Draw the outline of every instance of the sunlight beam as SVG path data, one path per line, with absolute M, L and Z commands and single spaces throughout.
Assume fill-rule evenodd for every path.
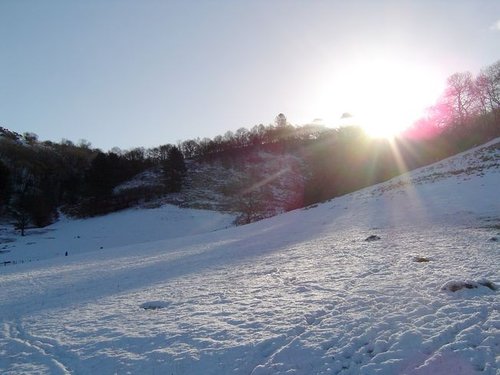
M 427 108 L 432 105 L 443 90 L 444 83 L 434 68 L 395 58 L 385 57 L 367 57 L 363 60 L 346 62 L 344 66 L 338 67 L 333 73 L 324 72 L 325 79 L 320 89 L 320 95 L 316 98 L 322 107 L 320 115 L 335 127 L 345 125 L 360 125 L 370 137 L 381 138 L 393 138 L 412 125 L 416 120 L 422 116 Z M 348 113 L 352 116 L 346 119 L 342 113 Z

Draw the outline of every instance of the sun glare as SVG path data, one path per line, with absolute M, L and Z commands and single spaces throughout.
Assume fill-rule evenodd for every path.
M 394 137 L 413 124 L 413 122 L 423 115 L 426 108 L 433 104 L 443 89 L 439 76 L 430 68 L 406 62 L 382 59 L 369 59 L 365 62 L 351 65 L 334 73 L 329 81 L 332 86 L 325 104 L 329 102 L 330 108 L 333 103 L 337 112 L 330 117 L 330 122 L 337 125 L 360 125 L 371 137 Z M 349 116 L 344 115 L 342 119 L 338 119 L 342 113 L 349 113 Z

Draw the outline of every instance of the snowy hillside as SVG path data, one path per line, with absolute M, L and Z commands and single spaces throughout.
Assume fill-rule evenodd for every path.
M 172 204 L 184 207 L 214 210 L 222 212 L 229 212 L 240 214 L 238 204 L 241 200 L 242 193 L 248 189 L 248 185 L 254 183 L 259 189 L 264 191 L 267 199 L 265 206 L 259 213 L 261 217 L 269 217 L 299 206 L 298 202 L 302 203 L 306 173 L 304 169 L 304 161 L 295 155 L 284 153 L 278 154 L 261 151 L 251 151 L 224 162 L 223 158 L 206 161 L 186 160 L 187 174 L 181 192 L 165 195 L 148 203 L 149 205 L 164 204 Z M 158 168 L 153 168 L 114 188 L 117 193 L 140 187 L 159 187 L 162 181 L 161 172 Z
M 189 209 L 182 209 L 175 206 L 167 205 L 158 208 L 148 209 L 131 209 L 94 218 L 76 220 L 64 218 L 45 228 L 27 229 L 27 236 L 19 237 L 18 232 L 13 229 L 11 225 L 0 226 L 0 267 L 7 261 L 8 265 L 34 261 L 65 255 L 73 255 L 96 250 L 102 251 L 121 246 L 150 242 L 203 233 L 230 227 L 235 217 L 228 214 L 222 214 L 212 211 Z
M 117 247 L 0 268 L 0 374 L 287 374 L 498 374 L 500 370 L 500 221 L 500 138 L 482 147 L 378 185 L 304 210 L 298 210 L 252 224 L 153 242 L 127 240 L 127 244 L 116 242 Z

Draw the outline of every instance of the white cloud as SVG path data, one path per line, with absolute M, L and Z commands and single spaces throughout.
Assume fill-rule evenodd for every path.
M 496 21 L 490 28 L 491 30 L 496 31 L 500 31 L 500 20 Z

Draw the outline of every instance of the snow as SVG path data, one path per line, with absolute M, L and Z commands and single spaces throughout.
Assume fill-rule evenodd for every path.
M 19 263 L 51 258 L 59 256 L 79 254 L 83 252 L 108 249 L 126 245 L 137 244 L 199 234 L 229 227 L 235 219 L 235 215 L 223 214 L 212 211 L 189 209 L 184 209 L 171 205 L 165 205 L 159 208 L 147 209 L 131 209 L 103 216 L 87 219 L 73 220 L 64 217 L 54 224 L 45 228 L 28 230 L 26 237 L 15 236 L 11 226 L 0 227 L 1 233 L 5 244 L 0 243 L 0 264 L 6 261 Z
M 192 214 L 199 230 L 161 240 L 152 218 L 149 227 L 132 218 L 134 213 L 146 220 L 151 211 L 128 211 L 105 218 L 124 231 L 107 232 L 105 251 L 96 249 L 102 242 L 91 242 L 91 233 L 99 233 L 101 221 L 61 222 L 54 235 L 62 242 L 79 232 L 93 245 L 88 248 L 34 262 L 0 267 L 0 373 L 11 374 L 304 374 L 457 374 L 499 374 L 500 364 L 500 293 L 483 284 L 499 285 L 500 246 L 490 238 L 500 235 L 499 166 L 479 169 L 484 155 L 498 155 L 498 141 L 443 162 L 307 209 L 298 210 L 245 226 L 216 230 L 215 217 L 201 211 Z M 442 287 L 467 283 L 478 287 L 452 291 Z M 25 257 L 31 256 L 28 247 L 15 247 Z M 371 235 L 381 237 L 376 241 L 364 241 Z M 415 258 L 426 258 L 429 262 L 416 262 Z M 187 220 L 177 228 L 190 227 Z

